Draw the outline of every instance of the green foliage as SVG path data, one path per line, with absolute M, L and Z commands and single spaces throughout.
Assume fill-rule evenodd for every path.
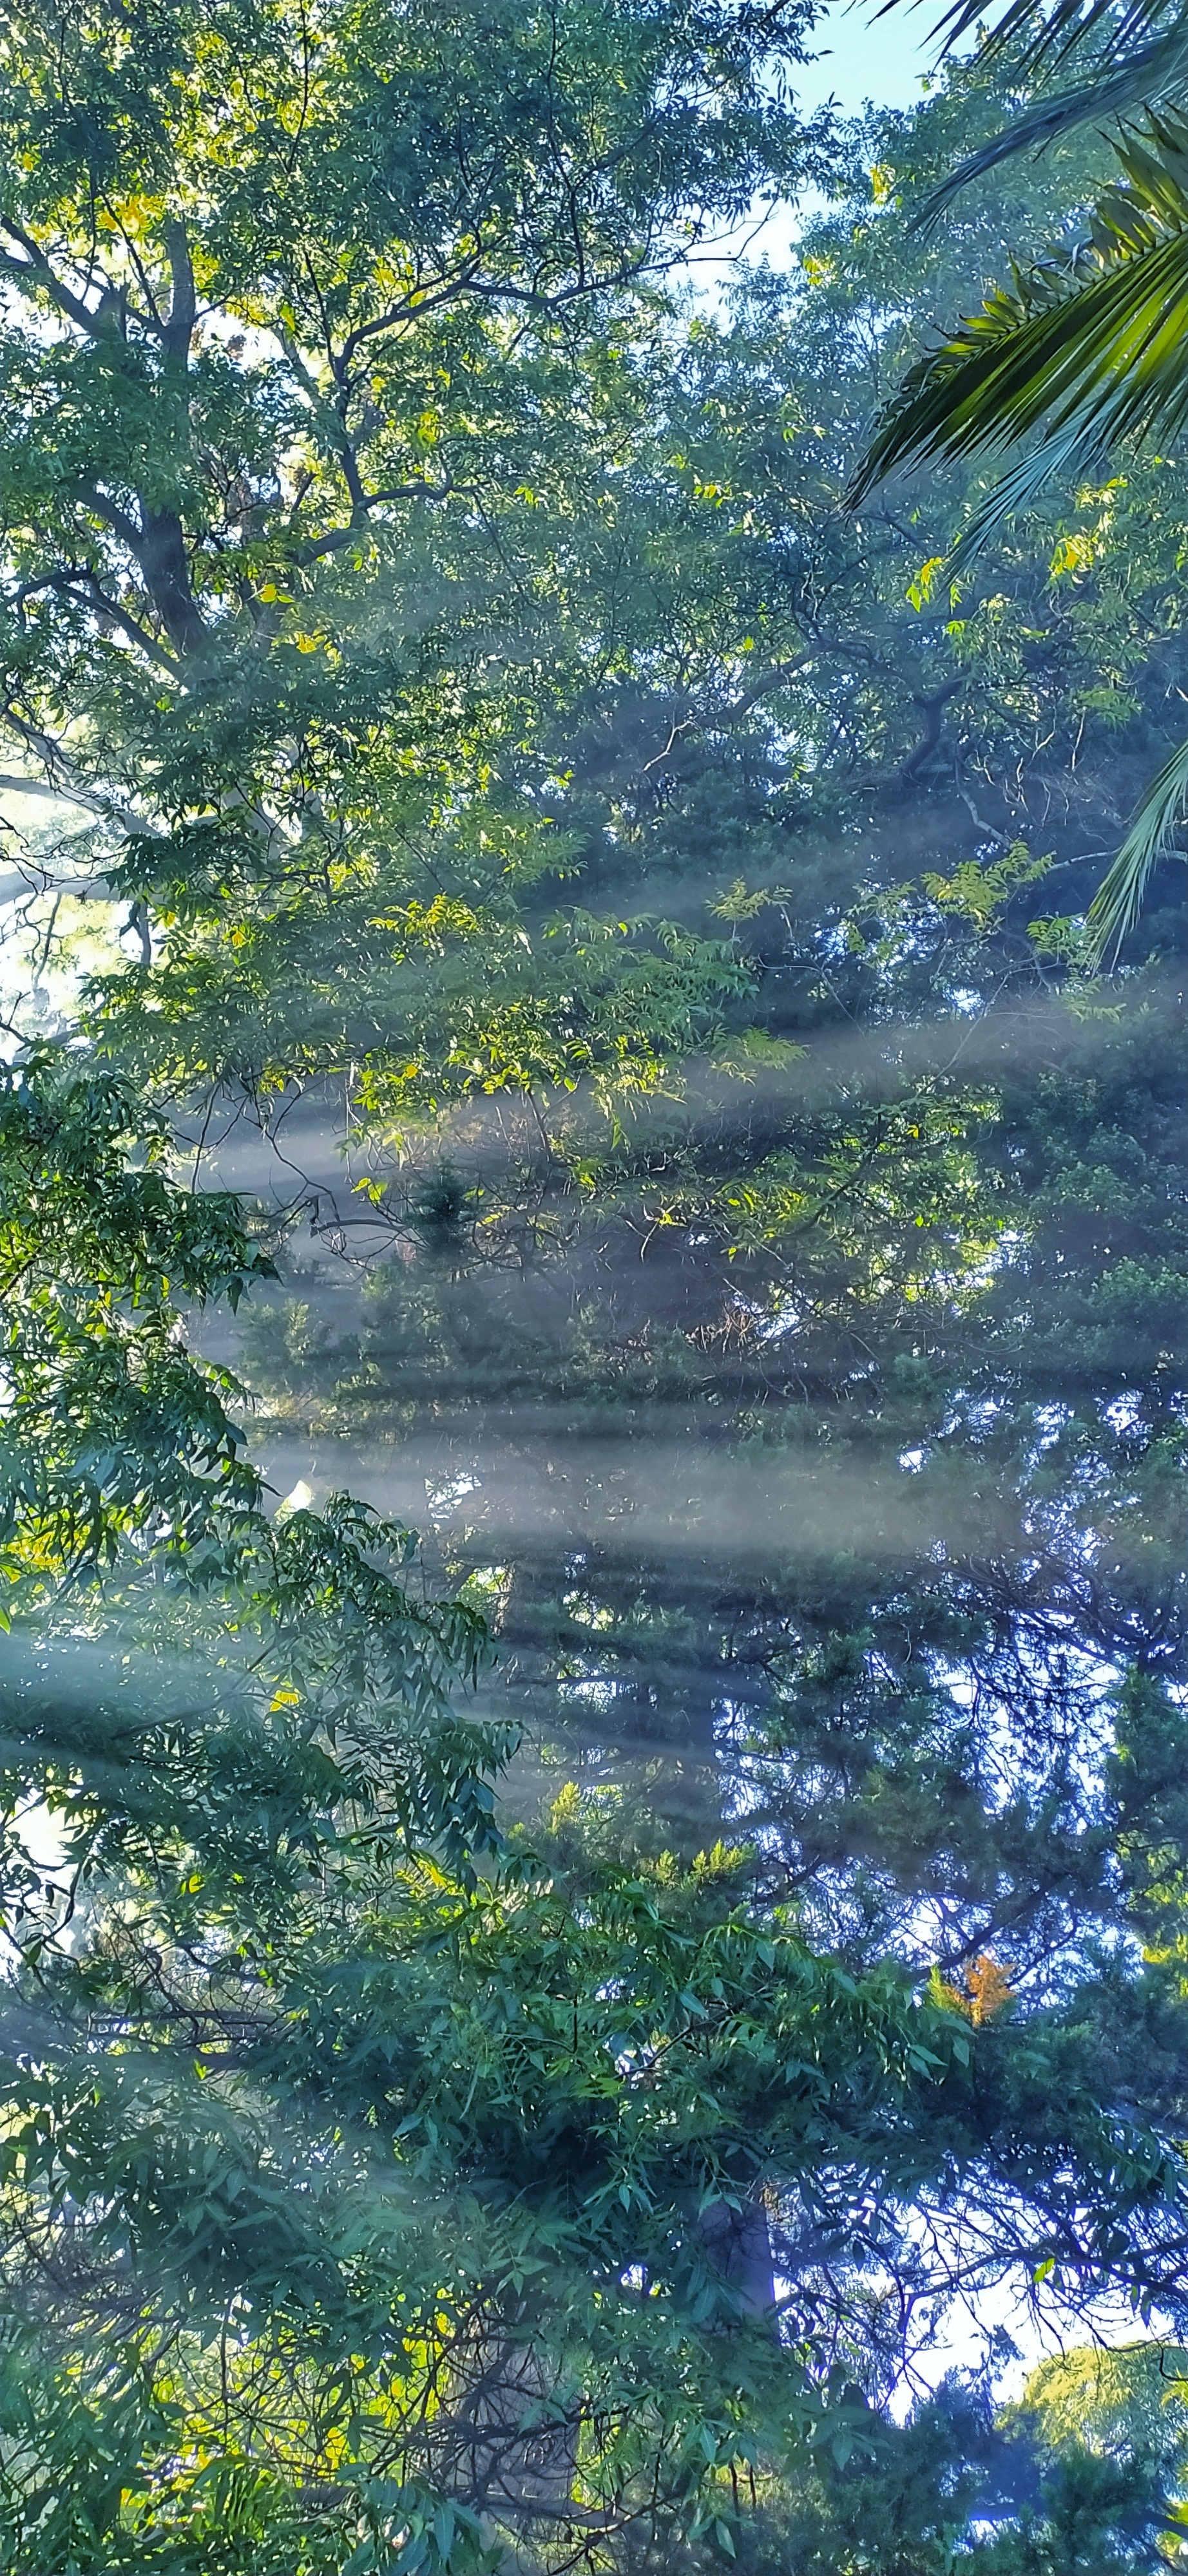
M 97 842 L 146 942 L 150 904 L 165 939 L 153 992 L 102 985 L 122 1061 L 184 1083 L 356 1069 L 369 1107 L 427 1113 L 452 1096 L 592 1077 L 611 1096 L 655 1083 L 671 1053 L 711 1040 L 739 969 L 682 928 L 547 908 L 529 937 L 515 891 L 567 871 L 571 846 L 538 727 L 558 691 L 555 664 L 590 650 L 582 609 L 591 569 L 581 543 L 539 520 L 606 515 L 602 547 L 614 551 L 613 485 L 657 322 L 653 281 L 705 228 L 737 217 L 757 186 L 814 159 L 814 145 L 782 96 L 782 68 L 799 54 L 802 8 L 761 28 L 717 5 L 664 13 L 624 6 L 501 16 L 485 3 L 443 29 L 414 9 L 155 12 L 108 31 L 75 10 L 11 21 L 5 110 L 5 341 L 6 726 L 24 768 L 97 820 Z M 602 318 L 624 297 L 622 346 Z
M 234 1384 L 224 1372 L 196 1367 L 177 1340 L 178 1303 L 226 1295 L 234 1307 L 248 1280 L 271 1274 L 272 1265 L 245 1239 L 235 1204 L 225 1197 L 179 1193 L 165 1177 L 168 1136 L 163 1118 L 144 1117 L 126 1080 L 86 1062 L 71 1064 L 43 1048 L 1 1079 L 0 1180 L 6 1375 L 9 1393 L 5 1440 L 3 1525 L 6 1580 L 78 1572 L 115 1559 L 122 1543 L 157 1529 L 176 1552 L 188 1551 L 221 1521 L 234 1528 L 258 1503 L 259 1480 L 240 1458 L 241 1439 L 225 1409 Z
M 1188 62 L 1177 26 L 1134 49 L 1135 28 L 1158 25 L 1160 12 L 1127 12 L 1099 51 L 1095 74 L 1079 90 L 1046 100 L 952 175 L 932 202 L 936 212 L 963 186 L 1030 144 L 1040 148 L 1091 114 L 1118 115 L 1138 105 L 1145 113 L 1113 147 L 1124 177 L 1098 198 L 1081 239 L 1052 248 L 988 296 L 981 309 L 912 365 L 878 424 L 852 485 L 851 500 L 858 505 L 874 483 L 910 462 L 1022 449 L 1019 460 L 975 510 L 951 555 L 950 571 L 962 569 L 1014 514 L 1028 511 L 1055 475 L 1104 469 L 1120 445 L 1151 439 L 1172 446 L 1183 424 L 1185 399 L 1179 353 L 1185 321 L 1185 124 L 1177 106 Z M 1096 963 L 1135 928 L 1150 874 L 1172 842 L 1185 800 L 1185 748 L 1181 744 L 1146 791 L 1128 833 L 1090 908 L 1087 960 Z M 1023 59 L 1039 67 L 1054 50 L 1062 57 L 1099 36 L 1103 12 L 1036 11 L 1026 0 L 995 31 L 994 51 L 1028 26 L 1033 34 Z
M 1182 418 L 1183 391 L 1169 358 L 1180 331 L 1177 263 L 1182 262 L 1185 200 L 1182 182 L 1185 136 L 1173 117 L 1117 147 L 1125 182 L 1098 201 L 1086 240 L 1062 259 L 1054 255 L 996 295 L 943 348 L 932 352 L 910 373 L 863 466 L 853 497 L 908 458 L 960 454 L 990 445 L 1011 446 L 1042 429 L 1043 441 L 1030 470 L 1047 473 L 1072 452 L 1087 466 L 1123 438 L 1152 432 L 1173 442 Z
M 1024 204 L 994 136 L 1049 109 L 1019 57 L 959 66 L 911 118 L 829 133 L 788 97 L 808 14 L 568 5 L 553 14 L 212 7 L 7 21 L 2 252 L 4 725 L 47 898 L 20 895 L 32 982 L 0 1097 L 6 1356 L 0 2209 L 0 2496 L 6 2561 L 34 2576 L 158 2566 L 176 2576 L 806 2567 L 826 2576 L 1146 2565 L 1174 2518 L 1178 2451 L 1154 2438 L 1147 2347 L 1098 2403 L 1074 2354 L 1001 2423 L 973 2384 L 891 2411 L 950 2302 L 1010 2283 L 1058 2324 L 1121 2295 L 1151 2328 L 1181 2293 L 1184 2083 L 1184 1034 L 1176 981 L 1135 970 L 1112 998 L 1080 979 L 1098 848 L 1179 684 L 1180 507 L 1169 467 L 1053 478 L 1024 537 L 960 449 L 924 501 L 843 503 L 872 407 L 948 302 L 969 307 L 1033 222 L 1065 236 L 1101 183 L 1101 155 L 1062 108 Z M 835 188 L 786 277 L 744 273 L 714 311 L 689 300 L 676 265 L 765 190 L 809 175 Z M 1133 271 L 1175 225 L 1137 144 L 1122 206 Z M 911 225 L 958 154 L 982 173 L 943 236 Z M 934 508 L 987 522 L 976 574 L 937 557 Z M 249 1216 L 209 1184 L 221 1155 L 263 1200 Z

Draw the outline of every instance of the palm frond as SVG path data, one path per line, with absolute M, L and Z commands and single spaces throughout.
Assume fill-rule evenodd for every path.
M 998 480 L 980 504 L 955 543 L 945 563 L 945 572 L 953 578 L 966 569 L 1010 520 L 1033 505 L 1045 488 L 1074 458 L 1084 469 L 1091 461 L 1078 425 L 1043 441 Z
M 1106 192 L 1093 211 L 1087 240 L 1072 254 L 1051 252 L 1026 273 L 1016 268 L 1011 289 L 999 288 L 946 341 L 913 366 L 877 429 L 851 485 L 850 502 L 855 507 L 874 484 L 911 460 L 950 459 L 1067 433 L 1071 453 L 1083 441 L 1086 456 L 1153 431 L 1170 444 L 1188 417 L 1188 120 L 1171 116 L 1148 119 L 1144 131 L 1117 147 L 1126 182 Z
M 1137 922 L 1150 873 L 1171 845 L 1174 832 L 1188 815 L 1188 743 L 1186 739 L 1173 753 L 1147 791 L 1123 845 L 1096 894 L 1088 915 L 1091 956 L 1099 963 L 1109 947 L 1118 948 Z
M 929 196 L 912 229 L 928 232 L 952 201 L 968 186 L 1019 153 L 1038 153 L 1057 137 L 1085 123 L 1120 116 L 1139 106 L 1157 110 L 1173 92 L 1182 92 L 1188 80 L 1188 24 L 1187 20 L 1137 50 L 1114 71 L 1097 69 L 1093 77 L 1038 102 L 976 152 L 961 162 Z
M 941 55 L 951 54 L 969 33 L 979 33 L 983 58 L 991 59 L 1009 54 L 1022 77 L 1029 78 L 1055 61 L 1063 61 L 1092 41 L 1100 71 L 1120 67 L 1137 48 L 1151 41 L 1156 32 L 1181 29 L 1188 23 L 1184 0 L 1105 0 L 1025 0 L 1012 0 L 992 29 L 984 26 L 984 0 L 950 0 L 930 31 L 933 38 L 942 38 Z M 880 18 L 899 5 L 918 6 L 921 0 L 883 0 Z

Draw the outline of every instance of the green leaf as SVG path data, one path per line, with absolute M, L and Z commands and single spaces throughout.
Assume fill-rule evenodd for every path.
M 1090 958 L 1100 961 L 1112 944 L 1117 949 L 1137 923 L 1149 875 L 1172 843 L 1175 830 L 1188 814 L 1188 738 L 1172 754 L 1147 791 L 1125 841 L 1094 898 L 1087 919 Z
M 1127 184 L 1108 191 L 1094 209 L 1088 242 L 1076 256 L 1051 256 L 988 297 L 982 309 L 910 371 L 877 432 L 850 488 L 855 508 L 874 484 L 910 461 L 964 456 L 1017 443 L 1040 432 L 1049 460 L 1077 453 L 1085 464 L 1121 439 L 1153 434 L 1170 442 L 1188 417 L 1188 381 L 1181 355 L 1188 324 L 1188 123 L 1172 114 L 1149 121 L 1144 138 L 1118 148 Z

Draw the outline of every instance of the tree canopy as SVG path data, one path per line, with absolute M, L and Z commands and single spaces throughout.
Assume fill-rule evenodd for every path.
M 1144 142 L 1106 200 L 1107 145 L 1063 107 L 1019 15 L 902 116 L 799 108 L 812 7 L 176 5 L 4 19 L 0 472 L 7 1030 L 0 1094 L 2 1721 L 0 2528 L 20 2576 L 454 2576 L 739 2566 L 834 2576 L 1039 2576 L 1175 2563 L 1184 2519 L 1188 1282 L 1183 919 L 1173 875 L 1108 978 L 1095 970 L 1093 889 L 1184 685 L 1177 469 L 1145 450 L 1125 472 L 1066 443 L 1010 507 L 985 484 L 983 428 L 951 429 L 954 385 L 1082 308 L 1087 254 L 938 359 L 933 314 L 974 302 L 1041 226 L 1071 246 L 1094 203 L 1112 206 L 1132 268 L 1179 220 Z M 736 256 L 737 236 L 779 198 L 802 207 L 787 266 Z M 926 400 L 935 475 L 904 493 L 859 470 L 919 447 Z M 973 173 L 932 232 L 916 219 L 958 162 Z M 1050 148 L 1024 165 L 999 148 L 1005 117 Z
M 1040 75 L 1040 98 L 946 176 L 927 210 L 935 218 L 964 185 L 1030 147 L 1040 151 L 1094 117 L 1107 117 L 1115 131 L 1113 180 L 1088 211 L 1079 237 L 1058 239 L 986 297 L 981 309 L 915 362 L 886 409 L 853 483 L 855 497 L 909 460 L 1001 450 L 1022 452 L 964 527 L 951 559 L 955 567 L 978 551 L 987 534 L 1033 502 L 1053 477 L 1070 467 L 1107 473 L 1111 460 L 1151 438 L 1173 445 L 1184 420 L 1183 369 L 1185 188 L 1184 39 L 1174 11 L 1067 7 L 1064 0 L 1045 10 L 1023 0 L 1005 12 L 986 48 L 994 58 L 1015 43 L 1022 72 Z M 1135 929 L 1150 876 L 1184 818 L 1188 747 L 1181 743 L 1151 781 L 1089 912 L 1090 955 L 1097 958 Z M 970 29 L 971 12 L 960 6 L 946 13 L 951 43 Z M 1073 86 L 1051 88 L 1072 65 Z

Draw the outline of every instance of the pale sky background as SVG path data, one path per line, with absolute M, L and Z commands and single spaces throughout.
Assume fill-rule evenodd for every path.
M 868 99 L 881 106 L 907 109 L 919 101 L 921 77 L 934 65 L 939 45 L 931 33 L 942 13 L 942 0 L 919 0 L 919 6 L 897 5 L 886 17 L 878 17 L 864 0 L 855 6 L 836 0 L 814 30 L 814 44 L 821 58 L 804 67 L 796 86 L 799 103 L 812 107 L 834 94 L 845 113 L 859 112 Z
M 834 97 L 842 115 L 859 115 L 867 104 L 908 110 L 920 102 L 923 78 L 936 62 L 940 41 L 932 33 L 942 13 L 943 0 L 903 0 L 885 17 L 878 16 L 878 0 L 833 0 L 813 31 L 815 58 L 801 68 L 795 83 L 796 102 L 807 113 Z M 765 257 L 776 271 L 791 265 L 792 245 L 824 201 L 816 190 L 806 190 L 795 206 L 782 202 L 765 217 L 758 206 L 745 224 L 695 251 L 688 265 L 700 291 L 716 302 L 729 282 L 732 261 L 740 256 L 756 263 Z

